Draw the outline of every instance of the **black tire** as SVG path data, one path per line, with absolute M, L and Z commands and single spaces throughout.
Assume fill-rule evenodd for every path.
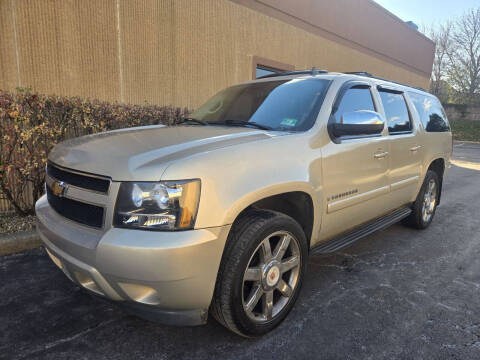
M 439 198 L 440 194 L 440 180 L 436 172 L 427 169 L 427 172 L 424 181 L 415 201 L 412 206 L 412 213 L 402 222 L 407 226 L 418 229 L 426 229 L 431 223 L 434 217 L 438 203 Z M 425 194 L 431 181 L 435 181 L 435 190 L 436 194 L 435 199 L 436 199 L 434 207 L 430 217 L 426 220 L 424 219 L 423 212 L 423 202 Z
M 218 274 L 213 298 L 210 311 L 214 318 L 221 324 L 230 330 L 245 337 L 253 337 L 260 336 L 272 330 L 282 322 L 291 310 L 298 297 L 306 268 L 308 249 L 307 241 L 302 228 L 294 219 L 281 213 L 265 210 L 251 210 L 239 218 L 234 224 L 229 234 Z M 256 322 L 249 317 L 244 309 L 243 290 L 245 285 L 244 280 L 244 274 L 255 252 L 267 237 L 279 231 L 287 232 L 292 235 L 297 241 L 300 257 L 300 261 L 297 272 L 297 282 L 284 306 L 276 315 L 262 323 Z

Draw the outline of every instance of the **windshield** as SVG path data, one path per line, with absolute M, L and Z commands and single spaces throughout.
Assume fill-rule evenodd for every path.
M 233 86 L 223 90 L 209 100 L 191 115 L 192 119 L 200 120 L 209 124 L 218 125 L 237 126 L 241 124 L 249 126 L 247 122 L 259 125 L 273 130 L 292 131 L 306 131 L 312 127 L 323 101 L 330 80 L 312 79 L 294 79 L 292 80 L 285 80 L 262 82 Z

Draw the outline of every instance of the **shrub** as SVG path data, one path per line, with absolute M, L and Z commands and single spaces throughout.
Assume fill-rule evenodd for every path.
M 54 145 L 69 138 L 110 130 L 129 127 L 158 124 L 173 125 L 179 119 L 188 114 L 189 110 L 170 106 L 120 104 L 72 97 L 48 96 L 35 93 L 27 89 L 18 89 L 14 94 L 0 90 L 0 120 L 1 126 L 0 149 L 0 190 L 13 206 L 16 212 L 22 215 L 34 214 L 34 204 L 43 192 L 43 185 L 45 181 L 45 167 L 48 154 Z

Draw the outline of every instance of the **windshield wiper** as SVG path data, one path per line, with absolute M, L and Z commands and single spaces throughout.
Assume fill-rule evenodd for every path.
M 255 122 L 251 122 L 243 120 L 242 120 L 226 119 L 228 120 L 224 120 L 224 122 L 219 124 L 231 125 L 238 126 L 243 126 L 245 127 L 250 126 L 263 130 L 272 130 L 272 128 L 268 126 L 263 125 Z
M 185 118 L 183 118 L 177 121 L 176 124 L 177 125 L 182 124 L 188 122 L 189 122 L 205 126 L 209 125 L 207 122 L 197 119 L 189 117 Z

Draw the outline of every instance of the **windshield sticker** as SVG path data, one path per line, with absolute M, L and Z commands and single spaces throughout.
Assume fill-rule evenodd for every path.
M 285 118 L 281 121 L 280 125 L 285 126 L 294 127 L 296 125 L 297 121 L 297 119 L 291 118 Z

